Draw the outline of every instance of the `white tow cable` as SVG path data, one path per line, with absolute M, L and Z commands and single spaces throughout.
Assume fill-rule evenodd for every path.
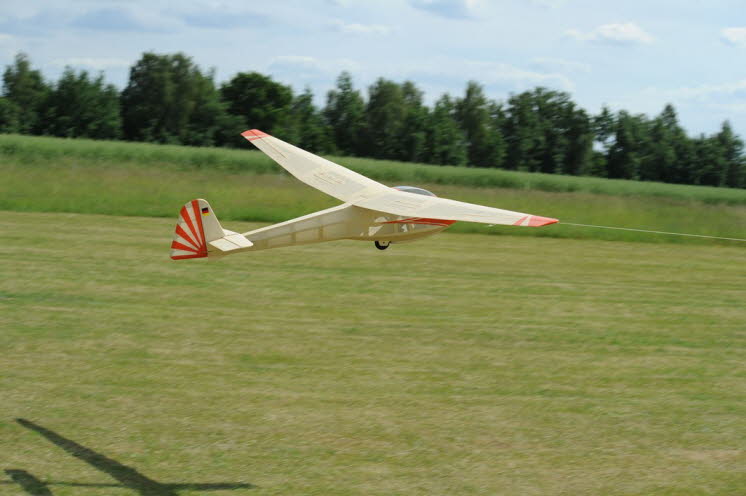
M 742 242 L 746 242 L 746 239 L 723 237 L 703 235 L 659 231 L 639 229 L 617 227 L 594 225 L 582 224 L 576 223 L 560 222 L 560 224 L 582 227 L 586 227 L 606 229 L 629 231 L 650 233 L 659 234 L 680 236 L 704 238 L 723 240 Z

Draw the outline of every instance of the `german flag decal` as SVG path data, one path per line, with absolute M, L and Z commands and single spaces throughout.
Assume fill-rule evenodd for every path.
M 209 208 L 207 207 L 205 207 L 201 209 L 202 216 L 203 215 L 208 215 L 209 213 Z

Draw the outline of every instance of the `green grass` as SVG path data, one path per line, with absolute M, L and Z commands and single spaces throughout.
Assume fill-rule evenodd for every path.
M 746 486 L 746 304 L 746 252 L 740 247 L 629 243 L 448 234 L 378 252 L 370 243 L 338 242 L 238 255 L 219 261 L 171 262 L 167 257 L 173 219 L 5 212 L 0 212 L 0 428 L 1 451 L 0 494 L 109 495 L 143 494 L 308 495 L 742 495 Z M 206 492 L 207 484 L 233 484 L 231 489 Z
M 280 172 L 281 168 L 259 152 L 240 150 L 199 149 L 173 146 L 9 136 L 0 136 L 0 210 L 85 213 L 175 218 L 179 208 L 190 199 L 200 197 L 209 199 L 224 223 L 237 220 L 277 222 L 335 205 L 337 201 Z M 567 222 L 636 228 L 746 239 L 746 190 L 736 190 L 514 173 L 502 171 L 387 163 L 361 159 L 337 159 L 343 163 L 392 185 L 406 183 L 426 187 L 440 196 L 551 217 Z M 706 240 L 555 225 L 540 229 L 486 226 L 459 222 L 451 229 L 456 231 L 531 236 L 661 242 L 714 243 Z M 500 178 L 505 174 L 529 182 L 544 179 L 551 181 L 545 189 L 560 189 L 563 182 L 585 188 L 577 191 L 548 191 L 537 189 L 469 186 L 470 177 Z M 594 192 L 595 184 L 602 185 L 597 189 L 608 193 Z
M 336 162 L 378 180 L 397 183 L 468 186 L 482 188 L 498 188 L 555 192 L 576 192 L 620 196 L 649 196 L 716 204 L 746 205 L 746 190 L 606 179 L 600 178 L 517 172 L 504 170 L 428 165 L 345 157 L 329 157 Z M 246 142 L 246 148 L 239 150 L 158 145 L 151 144 L 10 135 L 0 135 L 0 157 L 5 161 L 26 165 L 77 164 L 87 163 L 106 168 L 112 166 L 137 165 L 149 168 L 180 170 L 199 170 L 204 169 L 234 172 L 250 172 L 255 174 L 276 173 L 281 170 L 273 161 Z

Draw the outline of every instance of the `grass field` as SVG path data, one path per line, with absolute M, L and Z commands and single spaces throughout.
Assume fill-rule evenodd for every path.
M 493 188 L 570 193 L 576 192 L 618 196 L 645 196 L 717 204 L 746 205 L 746 190 L 597 178 L 521 172 L 497 169 L 439 166 L 348 157 L 329 157 L 349 168 L 380 181 L 402 184 L 454 185 L 476 188 Z M 94 165 L 99 168 L 138 167 L 165 170 L 203 170 L 259 174 L 276 173 L 282 170 L 270 159 L 247 143 L 242 149 L 206 148 L 78 139 L 68 139 L 0 134 L 0 157 L 5 162 L 33 166 L 63 165 L 68 166 Z
M 339 242 L 239 255 L 220 261 L 171 262 L 166 256 L 174 219 L 0 211 L 0 386 L 1 494 L 174 496 L 178 494 L 273 495 L 742 495 L 746 493 L 746 252 L 743 247 L 625 243 L 584 240 L 448 234 L 378 252 L 369 243 Z
M 158 145 L 0 135 L 0 210 L 84 213 L 115 215 L 173 217 L 185 202 L 198 196 L 209 199 L 223 221 L 235 220 L 277 222 L 335 205 L 337 201 L 280 172 L 281 168 L 247 143 L 247 150 L 205 149 Z M 341 158 L 335 160 L 391 185 L 410 184 L 428 188 L 440 196 L 557 218 L 562 222 L 613 226 L 746 239 L 746 190 L 740 190 L 522 173 L 508 171 L 429 166 L 358 159 Z M 700 243 L 712 245 L 714 241 L 639 233 L 582 228 L 559 224 L 540 229 L 522 229 L 458 223 L 450 230 L 511 235 L 658 242 Z

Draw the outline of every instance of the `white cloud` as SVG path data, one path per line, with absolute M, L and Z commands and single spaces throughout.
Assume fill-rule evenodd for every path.
M 469 66 L 478 73 L 477 80 L 486 84 L 506 84 L 512 86 L 513 89 L 520 90 L 535 86 L 548 86 L 570 91 L 574 90 L 574 85 L 570 79 L 563 75 L 556 73 L 545 73 L 527 70 L 507 64 L 502 63 L 482 62 L 470 62 Z
M 170 17 L 135 5 L 122 7 L 114 5 L 87 11 L 73 20 L 70 25 L 75 28 L 79 28 L 96 31 L 113 32 L 165 33 L 173 31 L 175 27 Z
M 429 81 L 451 82 L 453 86 L 465 84 L 469 80 L 474 80 L 494 90 L 507 91 L 523 91 L 539 86 L 543 86 L 566 91 L 573 91 L 575 86 L 571 79 L 562 74 L 554 72 L 541 72 L 528 70 L 504 63 L 482 61 L 445 59 L 429 62 L 427 66 L 415 67 L 408 67 L 406 71 L 408 77 L 417 81 L 421 76 Z
M 731 114 L 746 114 L 746 103 L 727 103 L 723 104 L 712 104 L 708 107 L 714 110 L 718 110 L 726 113 L 726 117 Z
M 102 70 L 110 68 L 126 67 L 130 65 L 130 61 L 118 58 L 106 58 L 84 57 L 70 57 L 72 58 L 56 59 L 51 63 L 56 66 L 63 66 L 86 67 L 98 70 Z
M 561 7 L 566 4 L 568 0 L 529 0 L 534 4 L 543 7 L 552 9 Z
M 277 62 L 284 63 L 288 63 L 293 65 L 306 66 L 311 66 L 316 67 L 320 63 L 318 59 L 314 57 L 310 56 L 288 55 L 283 56 L 272 57 L 271 63 L 275 63 Z
M 384 25 L 373 24 L 369 24 L 347 23 L 341 20 L 337 19 L 331 22 L 332 29 L 341 33 L 357 35 L 380 35 L 384 36 L 389 34 L 392 32 L 392 28 Z
M 409 0 L 409 4 L 413 7 L 420 10 L 426 11 L 439 16 L 447 18 L 466 19 L 475 17 L 479 8 L 485 3 L 483 0 Z
M 598 42 L 621 44 L 645 44 L 654 42 L 654 38 L 635 23 L 629 22 L 625 23 L 606 24 L 599 26 L 589 32 L 585 33 L 574 29 L 566 31 L 566 35 L 579 41 Z
M 530 60 L 532 66 L 541 69 L 563 73 L 591 73 L 591 66 L 586 63 L 569 60 L 558 58 L 553 58 L 539 57 Z
M 335 59 L 323 60 L 312 56 L 292 55 L 274 56 L 266 67 L 273 75 L 282 76 L 288 74 L 293 74 L 294 79 L 332 81 L 341 71 L 348 71 L 354 74 L 360 69 L 359 64 L 348 59 Z
M 746 45 L 746 27 L 732 27 L 730 28 L 725 28 L 721 30 L 721 36 L 724 41 L 729 44 L 734 45 Z
M 18 50 L 18 46 L 17 39 L 13 36 L 8 34 L 0 33 L 0 54 L 3 54 L 7 56 L 11 56 L 15 54 Z
M 691 87 L 683 87 L 672 89 L 662 89 L 651 87 L 646 89 L 645 93 L 649 95 L 653 95 L 658 98 L 668 100 L 689 101 L 699 103 L 717 103 L 730 105 L 734 104 L 733 99 L 746 100 L 746 79 L 738 81 L 711 85 L 702 85 Z
M 265 15 L 248 12 L 240 12 L 233 10 L 224 10 L 218 9 L 212 10 L 200 9 L 202 10 L 183 13 L 180 17 L 187 25 L 202 28 L 218 29 L 222 30 L 234 28 L 255 28 L 267 25 L 271 22 Z

